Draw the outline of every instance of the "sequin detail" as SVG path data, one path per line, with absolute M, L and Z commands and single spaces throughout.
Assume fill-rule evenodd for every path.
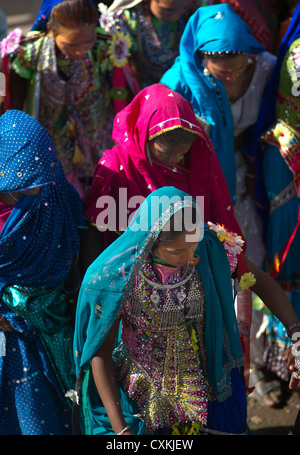
M 188 284 L 186 292 L 187 295 L 183 305 L 178 305 L 178 311 L 174 311 L 173 302 L 178 302 L 176 294 L 180 288 L 173 289 L 161 299 L 158 306 L 150 300 L 152 289 L 139 275 L 136 279 L 136 283 L 124 308 L 123 317 L 122 341 L 113 354 L 117 378 L 125 391 L 137 403 L 148 432 L 171 425 L 176 422 L 206 422 L 207 413 L 208 387 L 203 366 L 199 364 L 189 332 L 185 321 L 192 319 L 195 323 L 196 331 L 195 335 L 198 339 L 202 357 L 205 358 L 204 341 L 205 310 L 204 303 L 204 290 L 199 274 L 195 271 Z M 152 280 L 156 279 L 152 265 L 148 263 L 143 266 L 143 273 Z M 180 282 L 180 269 L 176 269 L 168 278 L 167 282 Z

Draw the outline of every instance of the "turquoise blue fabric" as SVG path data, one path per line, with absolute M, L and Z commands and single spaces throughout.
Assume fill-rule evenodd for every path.
M 74 348 L 74 355 L 77 372 L 81 382 L 90 374 L 90 361 L 100 348 L 126 299 L 135 278 L 144 261 L 146 261 L 161 230 L 174 212 L 186 206 L 196 204 L 192 197 L 173 187 L 164 187 L 150 194 L 136 212 L 126 231 L 100 255 L 88 269 L 83 281 L 78 300 L 75 325 Z M 234 309 L 229 262 L 222 243 L 218 239 L 215 233 L 204 224 L 203 239 L 199 242 L 196 252 L 201 258 L 197 266 L 204 284 L 206 299 L 206 324 L 205 337 L 208 362 L 207 366 L 209 382 L 220 403 L 231 396 L 230 373 L 232 369 L 242 364 L 242 352 Z M 88 412 L 89 425 L 96 426 L 99 434 L 113 434 L 105 410 L 101 404 L 92 384 L 88 386 L 94 390 L 88 391 L 86 380 L 81 402 L 87 403 L 87 393 L 90 404 Z M 134 405 L 121 391 L 121 399 L 126 421 L 138 435 L 144 431 L 139 419 L 132 416 L 137 412 Z
M 266 50 L 252 35 L 248 26 L 234 11 L 230 4 L 219 4 L 211 6 L 201 7 L 192 15 L 187 24 L 180 43 L 179 54 L 173 66 L 165 73 L 160 82 L 168 86 L 182 95 L 191 102 L 195 112 L 210 124 L 210 137 L 226 179 L 232 199 L 235 200 L 236 182 L 234 146 L 234 127 L 231 109 L 223 83 L 215 78 L 211 79 L 203 73 L 204 68 L 198 51 L 209 53 L 222 53 L 226 52 L 241 53 L 257 53 Z

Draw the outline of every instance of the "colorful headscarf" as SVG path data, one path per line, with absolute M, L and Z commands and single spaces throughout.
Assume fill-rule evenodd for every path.
M 34 23 L 31 29 L 31 31 L 45 31 L 50 14 L 53 7 L 62 2 L 64 0 L 43 0 L 42 3 L 40 10 Z M 89 0 L 95 7 L 98 13 L 97 3 L 93 0 Z
M 220 0 L 214 0 L 211 4 L 227 3 L 231 5 L 235 11 L 249 26 L 254 37 L 265 47 L 267 51 L 272 52 L 274 47 L 274 37 L 270 27 L 266 18 L 271 19 L 270 22 L 275 22 L 275 15 L 268 0 Z
M 257 176 L 256 181 L 256 196 L 258 207 L 264 210 L 269 206 L 268 198 L 263 187 L 263 176 L 262 155 L 260 152 L 260 148 L 261 144 L 259 140 L 260 136 L 270 128 L 275 121 L 276 110 L 276 102 L 280 78 L 280 74 L 283 60 L 289 48 L 292 44 L 300 35 L 300 3 L 298 2 L 287 31 L 282 40 L 277 56 L 276 64 L 273 71 L 272 76 L 267 88 L 261 108 L 256 128 L 252 137 L 250 152 L 252 158 L 255 163 Z
M 97 217 L 103 209 L 95 207 L 100 196 L 112 196 L 115 201 L 119 200 L 119 187 L 126 188 L 127 192 L 127 201 L 120 201 L 124 206 L 131 197 L 139 195 L 145 197 L 151 192 L 164 186 L 170 186 L 169 175 L 178 175 L 177 185 L 179 189 L 187 192 L 195 198 L 199 196 L 204 196 L 204 220 L 223 223 L 232 231 L 240 234 L 240 229 L 234 217 L 232 203 L 223 173 L 210 141 L 197 119 L 190 103 L 183 97 L 162 84 L 155 84 L 140 91 L 128 106 L 116 115 L 112 136 L 117 143 L 111 150 L 106 151 L 100 160 L 94 174 L 94 180 L 85 200 L 85 215 L 97 224 Z M 185 174 L 187 185 L 183 189 L 179 174 L 165 168 L 155 162 L 151 164 L 147 152 L 147 142 L 164 133 L 179 128 L 183 129 L 195 134 L 195 139 L 189 152 L 190 156 L 190 165 Z
M 126 231 L 97 258 L 87 271 L 82 284 L 78 300 L 75 328 L 74 345 L 75 360 L 79 382 L 85 385 L 90 369 L 90 361 L 102 345 L 120 310 L 125 303 L 129 292 L 140 269 L 147 260 L 161 230 L 173 214 L 184 207 L 194 206 L 200 210 L 191 196 L 173 187 L 163 187 L 149 195 L 137 211 Z M 243 356 L 234 309 L 230 268 L 225 250 L 214 231 L 204 227 L 203 239 L 199 242 L 196 252 L 200 258 L 197 266 L 203 281 L 206 299 L 206 324 L 205 335 L 207 358 L 207 368 L 209 382 L 218 400 L 222 401 L 231 395 L 230 380 L 230 370 L 241 364 Z M 128 399 L 121 394 L 122 407 L 126 421 L 136 433 L 142 431 L 140 419 L 126 412 L 130 407 Z M 109 428 L 109 421 L 105 410 L 99 401 L 97 419 L 105 429 Z M 86 402 L 84 396 L 82 403 Z
M 51 136 L 40 123 L 24 112 L 16 110 L 9 110 L 0 117 L 0 192 L 18 192 L 33 188 L 40 187 L 38 195 L 21 195 L 12 210 L 0 234 L 0 288 L 7 284 L 30 285 L 57 285 L 63 283 L 70 271 L 75 256 L 79 250 L 79 230 L 85 226 L 82 209 L 82 203 L 77 192 L 66 180 L 61 163 L 57 159 L 54 145 Z
M 191 102 L 196 114 L 204 118 L 210 125 L 210 137 L 226 179 L 231 196 L 235 201 L 235 192 L 236 180 L 234 146 L 234 127 L 231 109 L 223 83 L 216 78 L 205 75 L 203 63 L 197 51 L 215 54 L 224 53 L 257 53 L 266 50 L 252 35 L 248 26 L 234 11 L 230 4 L 220 4 L 216 5 L 201 7 L 192 15 L 187 24 L 180 43 L 179 54 L 173 66 L 166 72 L 160 81 L 180 93 Z

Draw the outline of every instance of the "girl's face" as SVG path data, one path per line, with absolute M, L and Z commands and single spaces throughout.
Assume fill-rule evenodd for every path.
M 156 247 L 154 252 L 155 256 L 164 261 L 170 265 L 175 267 L 179 267 L 186 264 L 193 259 L 194 254 L 198 244 L 198 241 L 195 241 L 195 237 L 197 237 L 196 231 L 192 232 L 183 232 L 176 237 L 176 239 L 164 244 L 161 244 Z
M 233 85 L 236 83 L 237 79 L 241 77 L 245 72 L 249 63 L 249 57 L 245 55 L 239 55 L 234 57 L 226 59 L 227 60 L 221 59 L 218 61 L 212 61 L 208 59 L 205 60 L 207 68 L 213 76 L 224 83 L 229 85 Z
M 172 147 L 172 149 L 167 149 L 162 147 L 155 142 L 155 140 L 151 140 L 149 144 L 150 151 L 152 156 L 162 163 L 169 165 L 174 165 L 179 163 L 182 159 L 184 155 L 188 153 L 191 147 L 191 144 L 180 144 L 176 146 Z
M 193 2 L 193 0 L 150 0 L 150 10 L 153 15 L 158 19 L 164 22 L 172 23 L 176 23 L 180 18 L 186 12 Z
M 76 29 L 65 28 L 62 26 L 60 26 L 57 33 L 54 38 L 56 44 L 59 49 L 64 55 L 72 60 L 80 60 L 84 58 L 93 45 L 95 41 L 96 37 L 96 31 L 94 25 L 85 25 L 87 26 Z

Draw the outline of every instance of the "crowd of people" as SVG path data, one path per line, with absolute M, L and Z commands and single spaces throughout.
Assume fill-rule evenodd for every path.
M 0 435 L 203 435 L 251 434 L 247 426 L 247 397 L 251 393 L 269 407 L 283 406 L 290 395 L 300 389 L 300 1 L 116 0 L 109 5 L 90 0 L 42 0 L 37 18 L 26 36 L 19 27 L 8 34 L 5 16 L 0 8 L 1 70 L 6 85 L 0 97 Z

